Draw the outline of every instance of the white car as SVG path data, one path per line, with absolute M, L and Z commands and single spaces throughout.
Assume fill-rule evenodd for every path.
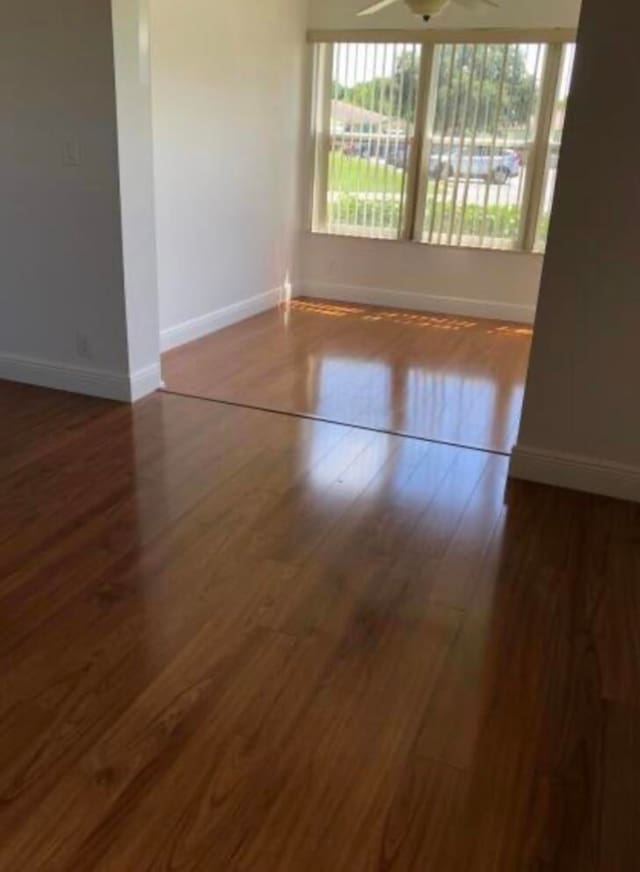
M 448 178 L 458 174 L 462 177 L 475 178 L 498 184 L 505 184 L 509 179 L 519 176 L 521 169 L 521 159 L 519 154 L 516 150 L 499 148 L 494 149 L 490 146 L 478 146 L 473 150 L 455 148 L 442 154 L 436 153 L 431 155 L 429 170 L 431 176 L 435 178 Z

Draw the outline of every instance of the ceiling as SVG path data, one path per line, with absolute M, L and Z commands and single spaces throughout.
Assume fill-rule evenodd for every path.
M 481 12 L 472 12 L 459 6 L 452 5 L 430 23 L 429 28 L 445 28 L 502 27 L 516 28 L 541 27 L 564 27 L 573 28 L 577 26 L 581 4 L 581 0 L 501 0 L 501 9 L 488 8 Z M 315 29 L 393 29 L 398 28 L 405 29 L 426 27 L 419 18 L 413 16 L 401 2 L 375 16 L 364 18 L 357 17 L 357 12 L 368 5 L 367 0 L 310 0 L 310 28 Z

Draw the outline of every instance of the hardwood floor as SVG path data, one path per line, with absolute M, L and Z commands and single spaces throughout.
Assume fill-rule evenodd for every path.
M 531 340 L 531 328 L 497 322 L 301 299 L 163 355 L 163 373 L 168 390 L 178 393 L 315 416 L 322 419 L 509 453 L 516 441 Z
M 138 872 L 168 870 L 298 872 L 630 872 L 640 867 L 640 506 L 522 483 L 505 488 L 507 460 L 501 456 L 159 393 L 132 408 L 0 382 L 0 518 L 0 871 L 5 872 Z

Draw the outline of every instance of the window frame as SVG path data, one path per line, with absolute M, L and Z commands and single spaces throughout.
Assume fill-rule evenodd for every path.
M 312 48 L 310 70 L 310 157 L 305 170 L 310 173 L 305 226 L 311 234 L 389 242 L 414 242 L 421 245 L 482 251 L 544 255 L 537 243 L 537 231 L 544 206 L 545 184 L 549 147 L 566 46 L 576 42 L 577 32 L 570 29 L 531 29 L 523 30 L 501 29 L 459 30 L 404 30 L 308 31 L 307 40 Z M 453 44 L 484 45 L 543 44 L 545 48 L 537 126 L 533 138 L 523 196 L 520 232 L 513 246 L 506 248 L 464 245 L 425 241 L 423 237 L 428 189 L 429 127 L 435 104 L 436 46 Z M 358 44 L 402 43 L 421 45 L 420 73 L 418 83 L 414 140 L 406 178 L 406 194 L 398 238 L 329 232 L 326 220 L 331 142 L 331 101 L 334 46 L 341 43 Z

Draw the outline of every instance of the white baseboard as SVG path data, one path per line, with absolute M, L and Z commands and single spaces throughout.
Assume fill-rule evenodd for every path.
M 640 468 L 591 458 L 520 446 L 516 446 L 511 457 L 510 470 L 510 477 L 636 502 L 640 502 Z
M 57 363 L 41 359 L 9 354 L 0 354 L 0 378 L 57 390 L 61 390 L 122 401 L 129 401 L 130 397 L 129 380 L 125 375 L 108 371 L 68 364 Z
M 284 288 L 277 288 L 220 309 L 215 310 L 197 318 L 179 324 L 161 331 L 161 350 L 165 352 L 210 334 L 265 311 L 278 305 L 284 298 Z
M 159 388 L 161 379 L 159 364 L 140 371 L 132 376 L 105 370 L 68 364 L 57 363 L 46 360 L 11 354 L 0 354 L 0 379 L 35 385 L 56 390 L 60 390 L 124 402 L 136 401 Z
M 528 324 L 533 324 L 535 316 L 535 306 L 513 304 L 496 301 L 481 301 L 473 299 L 433 295 L 416 291 L 405 291 L 328 283 L 306 280 L 299 285 L 299 293 L 305 296 L 317 297 L 344 302 L 358 303 L 422 311 L 448 315 L 482 318 Z
M 160 362 L 138 371 L 131 376 L 129 380 L 129 395 L 128 399 L 132 402 L 136 402 L 160 389 L 163 385 Z

